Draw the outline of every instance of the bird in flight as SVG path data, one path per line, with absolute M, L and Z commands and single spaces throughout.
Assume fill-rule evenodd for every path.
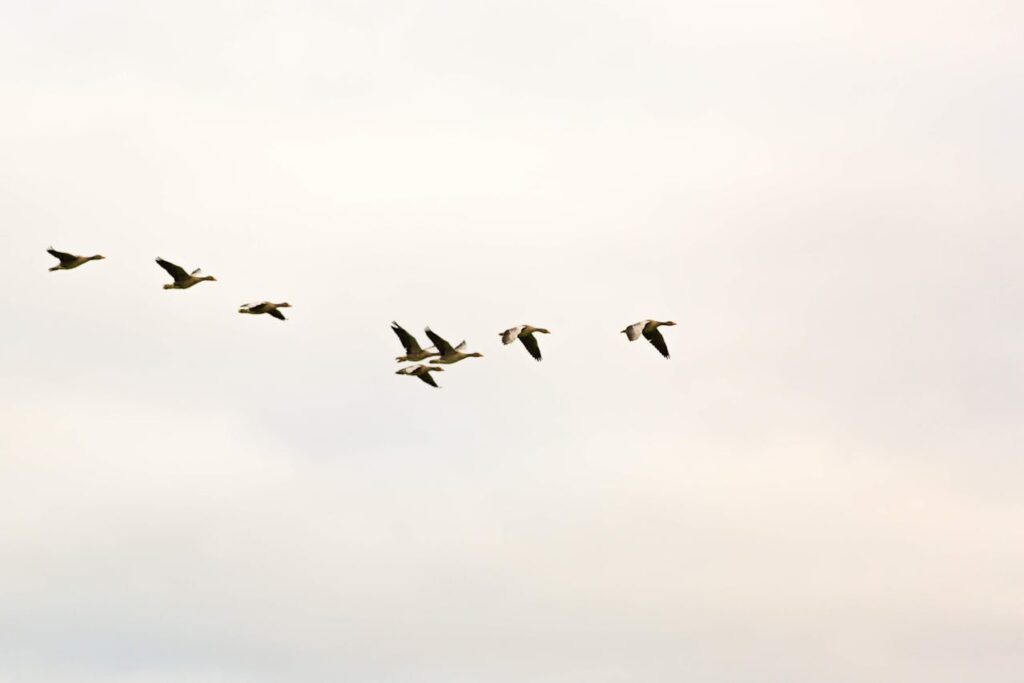
M 542 356 L 537 339 L 534 337 L 534 333 L 550 334 L 549 330 L 542 328 L 538 328 L 526 324 L 508 329 L 499 335 L 504 345 L 512 344 L 517 338 L 520 341 L 532 357 L 537 361 L 542 361 Z
M 398 337 L 406 352 L 407 355 L 396 357 L 396 361 L 401 362 L 412 362 L 425 360 L 427 358 L 440 355 L 437 350 L 431 351 L 422 349 L 414 336 L 409 333 L 396 322 L 391 322 L 391 329 Z
M 629 341 L 634 341 L 642 336 L 648 340 L 666 359 L 670 358 L 670 354 L 664 338 L 658 328 L 661 326 L 674 326 L 677 324 L 672 321 L 666 321 L 662 322 L 653 320 L 643 320 L 627 327 L 620 332 L 626 334 Z
M 174 280 L 175 282 L 163 285 L 163 289 L 187 289 L 203 281 L 216 281 L 216 277 L 203 275 L 198 268 L 191 273 L 187 273 L 184 269 L 177 265 L 158 257 L 156 261 Z
M 291 308 L 290 304 L 286 302 L 280 303 L 274 303 L 267 301 L 262 302 L 246 304 L 239 308 L 239 313 L 259 315 L 257 314 L 267 314 L 280 320 L 287 320 L 279 308 Z
M 47 250 L 48 253 L 59 260 L 59 264 L 47 269 L 51 272 L 61 270 L 71 270 L 88 262 L 94 260 L 102 260 L 106 258 L 102 255 L 84 256 L 74 255 L 58 251 L 51 246 Z
M 429 361 L 433 364 L 452 364 L 470 357 L 483 357 L 483 354 L 476 352 L 470 353 L 465 351 L 466 344 L 465 340 L 457 346 L 453 348 L 450 343 L 435 333 L 428 327 L 424 330 L 428 337 L 434 344 L 440 353 L 439 357 Z
M 434 372 L 441 372 L 444 368 L 435 367 L 431 367 L 424 365 L 418 364 L 398 370 L 395 374 L 413 376 L 418 378 L 422 381 L 436 388 L 440 388 L 436 381 L 431 377 L 429 373 Z

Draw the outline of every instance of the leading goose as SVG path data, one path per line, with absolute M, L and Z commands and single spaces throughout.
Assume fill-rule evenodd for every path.
M 434 344 L 440 353 L 438 358 L 431 360 L 430 363 L 435 364 L 452 364 L 470 357 L 483 357 L 483 354 L 476 352 L 468 353 L 464 350 L 466 346 L 466 342 L 464 341 L 454 348 L 444 339 L 435 333 L 428 327 L 424 331 Z
M 429 374 L 431 372 L 437 372 L 444 371 L 443 368 L 424 366 L 426 365 L 414 365 L 398 370 L 395 374 L 411 376 L 417 377 L 424 382 L 436 388 L 441 388 Z
M 512 344 L 517 338 L 523 345 L 532 357 L 537 361 L 541 361 L 542 357 L 538 342 L 533 333 L 550 334 L 549 330 L 542 328 L 538 328 L 526 324 L 508 329 L 499 335 L 504 345 Z
M 59 260 L 59 264 L 47 269 L 51 272 L 61 270 L 68 270 L 76 268 L 92 260 L 101 260 L 105 258 L 103 255 L 84 256 L 80 256 L 62 252 L 55 250 L 52 246 L 47 249 L 48 253 Z
M 172 283 L 162 285 L 164 289 L 187 289 L 203 281 L 216 281 L 216 277 L 203 275 L 198 268 L 189 274 L 182 268 L 157 256 L 156 261 L 175 281 Z
M 281 303 L 274 303 L 267 301 L 263 301 L 265 302 L 246 304 L 239 308 L 239 313 L 259 315 L 257 314 L 268 314 L 280 320 L 286 320 L 286 318 L 279 309 L 292 307 L 289 303 L 285 302 Z
M 629 341 L 633 341 L 639 338 L 641 335 L 649 341 L 666 359 L 670 358 L 670 354 L 663 336 L 657 328 L 661 326 L 673 326 L 677 324 L 672 321 L 666 321 L 662 322 L 653 320 L 643 320 L 627 327 L 620 332 L 627 335 Z
M 401 362 L 412 362 L 425 360 L 427 358 L 440 355 L 438 351 L 431 351 L 422 349 L 414 336 L 409 333 L 396 322 L 392 321 L 391 326 L 392 331 L 396 334 L 406 351 L 406 355 L 402 356 L 396 357 L 396 361 Z

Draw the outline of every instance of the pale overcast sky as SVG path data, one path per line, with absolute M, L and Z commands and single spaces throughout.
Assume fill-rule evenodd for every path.
M 1024 4 L 998 1 L 688 2 L 613 1 L 65 2 L 14 0 L 0 6 L 0 309 L 0 683 L 765 683 L 1016 683 L 1024 670 L 1024 405 L 1023 141 Z M 486 354 L 438 374 L 441 391 L 396 374 L 392 318 L 420 335 L 424 325 Z M 525 322 L 550 328 L 542 364 L 499 342 L 499 331 Z M 678 321 L 666 331 L 672 361 L 618 331 L 646 317 Z M 156 255 L 218 277 L 189 291 L 165 291 Z M 50 273 L 46 246 L 108 258 L 73 271 Z M 236 314 L 240 303 L 263 299 L 292 302 L 288 322 Z

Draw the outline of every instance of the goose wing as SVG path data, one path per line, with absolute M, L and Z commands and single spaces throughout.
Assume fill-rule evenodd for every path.
M 433 343 L 439 351 L 441 356 L 445 356 L 453 353 L 454 350 L 450 343 L 435 333 L 428 327 L 424 330 L 428 337 Z
M 440 388 L 429 372 L 420 373 L 415 375 L 424 382 L 436 388 Z
M 666 359 L 670 358 L 670 354 L 666 343 L 661 333 L 657 328 L 654 328 L 649 331 L 644 332 L 643 335 Z
M 533 334 L 519 336 L 519 339 L 532 357 L 537 361 L 541 361 L 542 359 L 541 353 L 537 339 L 535 338 Z
M 177 282 L 187 280 L 189 276 L 184 269 L 177 265 L 158 257 L 155 261 Z
M 71 254 L 66 253 L 58 251 L 51 247 L 46 250 L 49 254 L 55 257 L 59 260 L 61 264 L 66 264 L 75 261 L 77 257 Z
M 282 312 L 275 307 L 267 309 L 266 313 L 277 319 L 282 320 L 286 320 L 286 318 Z
M 627 335 L 627 337 L 630 341 L 634 341 L 640 337 L 647 322 L 648 321 L 641 321 L 627 327 L 624 331 Z
M 406 351 L 407 355 L 421 354 L 422 350 L 416 339 L 396 322 L 391 322 L 391 328 L 398 338 Z
M 519 335 L 523 328 L 523 326 L 517 326 L 504 331 L 501 335 L 501 339 L 503 344 L 507 345 L 514 342 Z

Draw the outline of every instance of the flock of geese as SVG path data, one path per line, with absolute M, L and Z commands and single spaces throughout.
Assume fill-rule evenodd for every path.
M 415 377 L 437 389 L 438 385 L 430 373 L 444 371 L 436 365 L 451 365 L 468 358 L 482 358 L 482 353 L 466 351 L 466 341 L 454 346 L 428 327 L 424 331 L 432 344 L 424 349 L 412 334 L 407 331 L 396 322 L 391 322 L 391 328 L 405 349 L 405 354 L 395 358 L 398 363 L 415 363 L 397 371 L 396 374 Z M 635 341 L 642 336 L 656 348 L 665 359 L 671 357 L 665 340 L 658 328 L 664 326 L 675 326 L 674 321 L 643 320 L 626 327 L 621 331 L 629 341 Z M 525 324 L 507 329 L 499 335 L 504 345 L 520 342 L 532 358 L 541 362 L 542 356 L 536 334 L 551 334 L 547 329 Z M 216 277 L 205 275 L 198 268 L 189 273 L 182 267 L 158 257 L 155 262 L 170 275 L 173 281 L 163 285 L 164 289 L 188 289 L 202 282 L 216 281 Z M 81 256 L 58 251 L 51 247 L 46 251 L 60 262 L 48 271 L 73 270 L 91 261 L 105 259 L 103 255 Z M 289 302 L 278 303 L 264 301 L 241 305 L 238 313 L 255 315 L 266 314 L 281 320 L 287 320 L 280 309 L 290 307 Z M 429 360 L 427 365 L 420 363 Z

